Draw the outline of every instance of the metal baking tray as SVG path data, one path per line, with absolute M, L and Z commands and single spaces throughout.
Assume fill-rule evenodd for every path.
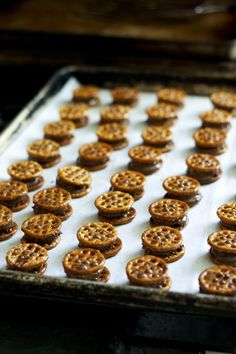
M 0 272 L 0 294 L 17 294 L 17 296 L 29 296 L 55 300 L 62 300 L 90 304 L 100 304 L 104 306 L 122 307 L 128 309 L 141 309 L 161 312 L 190 314 L 195 315 L 209 315 L 229 317 L 236 317 L 236 298 L 199 294 L 179 293 L 171 291 L 164 293 L 154 289 L 125 285 L 102 284 L 88 281 L 83 281 L 65 278 L 60 278 L 45 276 L 39 277 L 24 273 L 5 270 Z M 171 74 L 156 75 L 152 72 L 140 72 L 114 68 L 103 68 L 67 67 L 58 71 L 38 94 L 16 117 L 0 136 L 0 151 L 3 151 L 14 137 L 20 134 L 35 112 L 41 108 L 49 98 L 53 97 L 63 86 L 70 77 L 75 77 L 83 84 L 95 84 L 99 86 L 109 88 L 119 84 L 133 85 L 146 90 L 153 90 L 160 86 L 168 86 L 172 85 L 184 88 L 190 93 L 198 95 L 205 95 L 218 88 L 232 88 L 236 83 L 236 78 L 222 83 L 212 78 L 203 82 L 199 80 L 184 80 L 174 74 L 173 70 Z

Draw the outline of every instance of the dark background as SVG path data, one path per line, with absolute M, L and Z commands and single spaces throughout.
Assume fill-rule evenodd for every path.
M 56 70 L 66 65 L 109 66 L 161 73 L 175 69 L 178 74 L 188 77 L 195 77 L 204 82 L 204 78 L 211 77 L 226 81 L 235 78 L 236 38 L 236 11 L 199 15 L 194 15 L 194 9 L 201 1 L 177 1 L 161 0 L 117 1 L 89 0 L 73 1 L 24 0 L 22 1 L 0 1 L 0 129 L 7 125 L 21 108 L 32 98 Z M 222 323 L 216 323 L 212 327 L 212 321 L 206 317 L 194 317 L 194 326 L 189 316 L 131 310 L 98 307 L 87 305 L 57 303 L 43 300 L 8 296 L 1 296 L 2 306 L 7 309 L 6 315 L 0 315 L 0 353 L 127 353 L 203 353 L 207 347 L 232 351 L 235 344 L 234 334 L 235 322 L 230 319 L 221 319 L 225 329 L 225 342 L 220 338 L 212 339 Z M 227 1 L 203 2 L 209 9 L 209 4 L 228 4 L 233 2 Z M 199 341 L 198 331 L 204 331 L 204 341 Z

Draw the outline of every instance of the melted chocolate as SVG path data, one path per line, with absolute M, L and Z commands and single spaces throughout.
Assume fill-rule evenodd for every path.
M 181 252 L 184 248 L 184 246 L 182 245 L 179 247 L 177 249 L 166 252 L 161 252 L 155 251 L 143 245 L 144 250 L 145 248 L 145 253 L 149 255 L 153 255 L 158 257 L 163 258 L 174 256 Z
M 30 235 L 24 234 L 23 236 L 27 242 L 28 243 L 34 243 L 34 242 L 38 244 L 43 246 L 43 245 L 51 243 L 55 241 L 61 234 L 60 230 L 51 235 L 48 237 L 46 235 L 44 239 L 40 239 L 36 238 L 35 239 Z
M 66 271 L 66 274 L 70 277 L 72 277 L 85 280 L 98 280 L 101 273 L 102 273 L 103 269 L 103 268 L 99 270 L 98 271 L 93 273 L 89 272 L 86 274 L 75 275 L 74 273 L 69 273 L 71 272 Z
M 177 119 L 177 117 L 171 118 L 160 119 L 156 119 L 149 117 L 147 120 L 147 124 L 151 125 L 164 126 L 173 126 L 175 123 Z
M 74 117 L 76 118 L 70 118 L 69 120 L 71 121 L 75 124 L 76 128 L 79 128 L 87 125 L 88 123 L 88 116 L 83 116 L 79 118 Z M 66 119 L 67 118 L 63 119 L 66 120 Z
M 80 156 L 77 160 L 77 164 L 80 164 L 86 166 L 96 166 L 107 163 L 109 161 L 109 157 L 105 157 L 102 159 L 94 161 L 86 160 L 86 158 Z
M 174 145 L 173 141 L 166 141 L 168 142 L 156 143 L 151 143 L 147 142 L 147 144 L 145 141 L 145 145 L 154 146 L 152 147 L 167 149 L 169 150 L 170 148 L 170 150 L 173 149 Z
M 236 224 L 230 224 L 225 222 L 221 220 L 221 222 L 220 220 L 221 224 L 223 227 L 224 228 L 231 230 L 235 230 L 236 232 Z
M 218 251 L 214 250 L 211 246 L 210 250 L 210 254 L 214 261 L 215 259 L 216 263 L 225 264 L 229 265 L 236 266 L 236 253 L 230 253 Z
M 56 136 L 48 134 L 45 134 L 45 139 L 50 139 L 55 141 L 59 143 L 60 144 L 66 143 L 71 141 L 74 137 L 74 135 L 70 134 L 69 134 L 65 136 Z
M 212 124 L 205 121 L 202 122 L 202 127 L 207 127 L 219 129 L 228 131 L 230 129 L 231 125 L 229 122 L 216 124 Z
M 101 142 L 103 142 L 108 144 L 112 146 L 114 150 L 122 148 L 127 146 L 128 144 L 128 139 L 126 138 L 124 138 L 118 141 L 108 141 L 101 139 L 98 140 Z
M 148 175 L 153 173 L 159 170 L 162 164 L 162 160 L 160 160 L 151 164 L 147 164 L 139 163 L 135 161 L 131 161 L 128 165 L 128 167 L 132 170 L 140 172 L 144 174 L 144 175 Z
M 128 125 L 129 121 L 128 119 L 109 119 L 101 118 L 100 123 L 101 125 L 104 124 L 116 123 L 126 125 Z
M 52 211 L 36 205 L 34 205 L 33 208 L 35 214 L 36 214 L 53 213 L 54 215 L 59 216 L 64 216 L 67 212 L 70 207 L 70 205 L 66 205 L 65 207 L 56 209 Z
M 17 207 L 17 206 L 25 204 L 28 200 L 28 196 L 29 195 L 25 194 L 23 196 L 15 198 L 16 199 L 5 201 L 0 201 L 0 205 L 1 204 L 9 208 L 9 209 Z
M 97 97 L 90 97 L 84 98 L 74 97 L 74 102 L 85 103 L 91 106 L 96 106 L 100 104 L 100 99 Z
M 195 170 L 189 167 L 187 170 L 187 175 L 191 177 L 195 178 L 203 185 L 212 183 L 219 179 L 222 174 L 222 170 L 219 168 L 213 171 L 201 172 Z
M 44 164 L 50 163 L 55 161 L 61 158 L 61 155 L 59 154 L 57 155 L 56 155 L 52 157 L 31 157 L 30 155 L 29 160 L 30 160 L 38 162 L 43 165 Z
M 128 217 L 133 214 L 133 208 L 129 209 L 129 210 L 122 213 L 112 214 L 108 213 L 110 212 L 106 213 L 99 211 L 99 214 L 104 217 L 108 219 L 109 218 L 113 219 L 112 218 Z
M 56 183 L 57 186 L 62 188 L 70 192 L 70 193 L 77 192 L 81 192 L 86 191 L 89 187 L 89 185 L 84 185 L 86 184 L 78 186 L 72 185 L 68 183 L 63 181 L 59 178 L 57 176 Z
M 201 153 L 205 153 L 214 155 L 218 155 L 223 153 L 225 152 L 227 148 L 227 144 L 223 144 L 213 148 L 211 147 L 207 148 L 209 147 L 203 147 L 196 144 L 197 150 Z
M 24 270 L 14 267 L 10 267 L 9 265 L 6 267 L 10 270 L 23 271 L 27 273 L 34 274 L 41 274 L 45 271 L 47 267 L 47 263 L 46 262 L 42 264 L 38 267 L 34 268 L 30 270 Z
M 128 99 L 114 99 L 114 102 L 113 100 L 112 105 L 115 104 L 123 105 L 134 106 L 138 104 L 138 98 L 136 97 Z
M 10 232 L 12 228 L 15 224 L 12 220 L 9 222 L 9 223 L 4 226 L 3 225 L 0 229 L 0 233 L 6 233 L 6 234 Z
M 164 226 L 162 225 L 168 226 L 179 229 L 181 229 L 187 225 L 188 221 L 188 217 L 186 214 L 184 217 L 179 219 L 173 220 L 166 220 L 156 219 L 153 217 L 150 218 L 150 221 L 151 225 L 158 226 Z
M 174 199 L 180 200 L 185 202 L 191 207 L 195 205 L 200 202 L 201 198 L 202 200 L 202 196 L 199 192 L 195 194 L 190 196 L 183 196 L 177 195 L 170 193 L 166 193 L 163 198 Z

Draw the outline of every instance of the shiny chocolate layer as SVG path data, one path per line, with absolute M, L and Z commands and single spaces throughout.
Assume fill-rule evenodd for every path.
M 162 160 L 158 161 L 151 164 L 147 164 L 139 163 L 135 161 L 133 161 L 129 162 L 128 167 L 132 170 L 140 172 L 144 174 L 144 175 L 148 175 L 153 173 L 159 170 L 162 164 Z
M 84 274 L 78 274 L 80 275 L 72 273 L 67 270 L 65 270 L 66 274 L 70 277 L 86 280 L 95 280 L 95 281 L 99 279 L 99 277 L 101 274 L 103 270 L 103 268 L 102 268 L 96 272 L 88 272 Z
M 207 127 L 219 129 L 227 131 L 230 129 L 231 125 L 229 122 L 216 124 L 212 124 L 206 121 L 202 121 L 202 127 Z
M 22 271 L 27 273 L 34 274 L 43 274 L 47 267 L 47 263 L 45 263 L 47 262 L 43 263 L 38 267 L 36 267 L 26 271 L 27 270 L 22 270 L 22 269 L 15 267 L 12 266 L 12 267 L 8 265 L 7 268 L 10 270 Z
M 223 144 L 213 148 L 211 147 L 204 147 L 197 145 L 197 142 L 196 145 L 198 152 L 203 153 L 211 154 L 213 155 L 217 155 L 221 154 L 225 152 L 227 148 L 227 144 Z
M 170 193 L 166 193 L 164 196 L 164 198 L 173 199 L 175 199 L 183 201 L 187 203 L 190 207 L 195 205 L 200 202 L 201 198 L 202 200 L 202 196 L 199 192 L 195 194 L 190 196 L 181 196 L 176 194 Z
M 7 224 L 1 227 L 0 228 L 0 233 L 6 233 L 10 232 L 11 229 L 15 224 L 12 219 L 11 221 L 7 223 Z
M 200 172 L 195 170 L 192 168 L 188 167 L 187 171 L 187 175 L 196 179 L 202 184 L 209 184 L 214 182 L 220 178 L 222 174 L 222 170 L 220 168 L 216 169 L 213 171 Z
M 74 185 L 68 183 L 64 181 L 58 177 L 57 176 L 56 182 L 56 186 L 59 187 L 60 187 L 70 192 L 70 193 L 77 192 L 82 192 L 87 190 L 90 186 L 88 184 Z
M 128 99 L 114 99 L 112 103 L 113 104 L 118 104 L 123 105 L 134 106 L 138 104 L 138 98 L 136 97 Z
M 29 198 L 27 194 L 24 194 L 23 196 L 15 198 L 16 199 L 6 201 L 0 200 L 0 204 L 1 204 L 9 208 L 9 209 L 14 208 L 20 205 L 22 205 L 26 203 L 27 203 Z
M 44 235 L 44 239 L 35 238 L 31 235 L 29 235 L 25 233 L 23 236 L 27 242 L 28 243 L 36 243 L 43 246 L 43 245 L 54 242 L 61 234 L 61 231 L 56 231 L 55 233 L 48 236 L 46 235 Z
M 149 248 L 143 245 L 144 250 L 145 248 L 145 253 L 149 255 L 153 255 L 161 258 L 174 256 L 181 252 L 184 248 L 184 245 L 179 246 L 178 248 L 167 252 L 159 252 L 155 250 Z
M 89 97 L 85 98 L 74 97 L 74 102 L 85 103 L 91 106 L 95 106 L 100 104 L 100 99 L 97 97 Z
M 147 124 L 151 125 L 164 126 L 170 126 L 174 125 L 177 120 L 177 117 L 173 118 L 157 119 L 156 119 L 149 117 L 147 120 Z
M 174 228 L 178 228 L 182 229 L 185 225 L 186 226 L 188 222 L 188 216 L 186 215 L 182 218 L 181 218 L 174 220 L 154 219 L 156 218 L 152 217 L 151 216 L 150 221 L 151 225 L 158 226 L 164 226 L 162 225 L 169 226 Z
M 56 161 L 61 158 L 61 155 L 59 154 L 57 155 L 56 155 L 52 157 L 41 157 L 43 156 L 34 157 L 30 156 L 29 159 L 30 160 L 38 162 L 43 166 L 43 164 L 51 163 L 52 162 Z
M 80 156 L 77 160 L 77 164 L 80 164 L 86 166 L 96 166 L 107 163 L 110 160 L 109 157 L 104 157 L 103 159 L 99 159 L 95 161 L 87 160 L 86 161 L 86 157 L 84 157 Z
M 224 222 L 222 219 L 220 222 L 222 226 L 222 227 L 227 229 L 236 231 L 236 224 L 232 224 Z
M 210 250 L 210 254 L 214 262 L 221 264 L 225 264 L 229 265 L 236 266 L 236 253 L 233 253 L 223 252 L 215 250 L 211 247 Z
M 74 137 L 74 135 L 72 134 L 70 134 L 62 136 L 56 136 L 48 134 L 45 134 L 45 139 L 48 139 L 53 140 L 63 145 L 63 144 L 71 141 Z
M 107 218 L 107 219 L 111 218 L 111 219 L 113 218 L 128 217 L 133 214 L 133 208 L 130 209 L 124 212 L 113 214 L 115 213 L 109 213 L 109 210 L 107 213 L 99 211 L 99 214 L 103 217 Z
M 59 216 L 64 216 L 67 212 L 69 208 L 70 210 L 70 205 L 66 205 L 65 207 L 59 208 L 52 211 L 51 209 L 48 209 L 35 205 L 34 204 L 33 209 L 35 214 L 36 214 L 53 213 L 54 215 Z

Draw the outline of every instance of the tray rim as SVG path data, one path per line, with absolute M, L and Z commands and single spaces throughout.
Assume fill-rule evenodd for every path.
M 192 314 L 201 314 L 214 315 L 219 314 L 231 317 L 236 317 L 236 297 L 218 296 L 202 294 L 198 293 L 194 294 L 173 292 L 171 291 L 165 293 L 155 289 L 126 285 L 119 285 L 95 283 L 90 281 L 84 281 L 65 278 L 60 278 L 45 276 L 39 277 L 25 273 L 6 270 L 0 270 L 0 293 L 11 293 L 17 290 L 26 295 L 63 299 L 69 301 L 76 301 L 107 305 L 147 309 L 156 311 L 181 312 Z M 129 70 L 119 69 L 115 67 L 105 67 L 67 66 L 58 70 L 54 74 L 38 93 L 16 116 L 3 132 L 0 136 L 0 153 L 4 150 L 11 141 L 15 135 L 20 133 L 27 121 L 30 121 L 32 114 L 50 97 L 55 93 L 59 84 L 77 72 L 77 74 L 89 74 L 87 75 L 102 73 L 128 74 L 132 75 L 138 73 L 134 70 Z

